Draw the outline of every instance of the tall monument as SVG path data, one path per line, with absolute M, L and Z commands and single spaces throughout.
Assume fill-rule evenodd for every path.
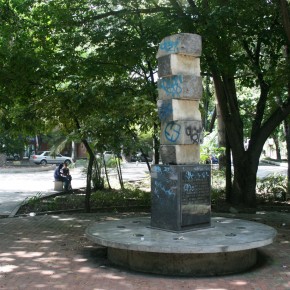
M 164 38 L 160 44 L 157 55 L 158 63 L 158 94 L 159 98 L 157 104 L 159 117 L 161 121 L 160 151 L 163 165 L 152 166 L 151 181 L 152 202 L 151 217 L 151 226 L 165 230 L 180 231 L 210 226 L 210 166 L 199 164 L 200 158 L 200 145 L 202 141 L 202 123 L 199 108 L 199 101 L 202 96 L 202 81 L 200 73 L 201 38 L 198 34 L 181 33 Z
M 160 45 L 158 53 L 159 79 L 158 88 L 159 92 L 158 109 L 161 122 L 161 155 L 163 164 L 152 166 L 151 181 L 151 193 L 152 197 L 151 218 L 145 217 L 137 217 L 98 222 L 90 226 L 86 231 L 86 235 L 94 242 L 107 247 L 108 258 L 111 263 L 137 271 L 166 275 L 195 276 L 206 276 L 231 274 L 247 270 L 255 265 L 257 261 L 257 248 L 267 245 L 272 243 L 276 235 L 275 229 L 262 224 L 230 218 L 211 218 L 210 189 L 210 165 L 199 165 L 200 151 L 200 144 L 202 140 L 202 127 L 200 113 L 198 107 L 202 92 L 199 58 L 201 54 L 201 36 L 194 34 L 178 34 L 164 38 Z

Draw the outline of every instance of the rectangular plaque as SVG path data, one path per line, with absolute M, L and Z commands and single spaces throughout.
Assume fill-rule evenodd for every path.
M 162 229 L 176 231 L 187 230 L 193 228 L 202 228 L 210 226 L 211 209 L 210 192 L 210 165 L 156 165 L 152 167 L 151 180 L 151 195 L 152 199 L 151 214 L 151 226 Z
M 198 165 L 194 167 L 192 166 L 182 167 L 180 175 L 181 175 L 180 185 L 181 203 L 181 226 L 189 226 L 193 224 L 202 224 L 210 222 L 211 203 L 210 198 L 210 172 L 207 165 L 205 169 L 199 165 Z

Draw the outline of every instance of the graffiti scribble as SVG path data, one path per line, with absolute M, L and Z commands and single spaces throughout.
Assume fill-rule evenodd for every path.
M 183 79 L 181 75 L 175 75 L 177 76 L 173 76 L 170 78 L 164 78 L 160 80 L 159 79 L 158 86 L 159 88 L 165 91 L 166 95 L 167 96 L 173 98 L 180 97 L 180 96 L 182 92 L 182 85 Z
M 202 127 L 199 122 L 197 125 L 191 125 L 186 127 L 186 135 L 190 137 L 190 141 L 191 140 L 193 144 L 198 144 L 202 143 Z
M 161 43 L 159 47 L 160 49 L 165 51 L 168 52 L 175 53 L 173 52 L 178 52 L 178 46 L 180 42 L 178 39 L 174 41 L 170 40 L 165 40 Z
M 168 119 L 172 116 L 173 111 L 172 107 L 172 103 L 170 102 L 162 102 L 161 106 L 158 108 L 158 112 L 160 120 L 163 121 L 167 120 Z

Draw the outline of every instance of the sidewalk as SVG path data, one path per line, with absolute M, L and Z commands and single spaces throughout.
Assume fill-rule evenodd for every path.
M 187 289 L 202 290 L 206 289 L 219 290 L 253 289 L 258 290 L 279 290 L 290 289 L 290 220 L 289 213 L 273 213 L 243 214 L 235 215 L 234 217 L 252 220 L 267 224 L 276 228 L 278 232 L 277 239 L 274 243 L 261 249 L 263 259 L 256 268 L 248 272 L 229 276 L 196 278 L 180 277 L 166 277 L 127 271 L 113 266 L 107 261 L 105 249 L 94 244 L 86 239 L 84 233 L 87 226 L 92 222 L 132 216 L 134 214 L 95 214 L 51 215 L 19 218 L 10 218 L 0 219 L 0 289 L 10 290 L 19 289 L 53 289 L 88 290 L 92 289 L 113 290 L 140 290 Z
M 56 165 L 48 165 L 46 166 L 3 168 L 0 169 L 0 218 L 4 216 L 14 216 L 20 205 L 28 199 L 38 195 L 45 196 L 55 194 L 53 174 Z M 80 188 L 85 187 L 86 179 L 82 171 L 83 167 L 77 167 L 70 170 L 74 180 L 72 182 L 73 188 Z
M 31 198 L 39 194 L 43 196 L 55 194 L 53 179 L 53 172 L 55 165 L 49 165 L 45 166 L 19 167 L 0 168 L 0 217 L 7 216 L 13 217 L 16 213 L 19 207 L 27 198 Z M 148 170 L 145 163 L 141 163 L 137 164 L 133 163 L 124 163 L 122 167 L 123 181 L 126 182 L 134 182 L 142 180 L 148 176 Z M 86 177 L 83 166 L 80 165 L 70 170 L 73 177 L 72 186 L 74 189 L 86 187 Z M 115 183 L 120 184 L 115 170 L 109 174 L 112 187 Z M 35 172 L 39 173 L 36 178 Z

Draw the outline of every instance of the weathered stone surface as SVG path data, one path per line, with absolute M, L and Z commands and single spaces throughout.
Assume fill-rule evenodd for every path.
M 155 228 L 151 226 L 151 221 L 150 217 L 136 217 L 116 219 L 91 223 L 85 233 L 87 238 L 93 242 L 106 247 L 108 251 L 108 258 L 111 263 L 137 271 L 174 276 L 210 276 L 230 274 L 251 269 L 255 264 L 257 260 L 257 248 L 272 244 L 277 234 L 275 229 L 264 224 L 231 217 L 231 218 L 216 217 L 210 219 L 211 227 L 187 229 L 179 231 Z M 169 219 L 173 215 L 169 210 Z M 161 209 L 166 210 L 161 203 Z
M 191 278 L 195 276 L 214 276 L 238 273 L 252 268 L 257 263 L 257 250 L 253 249 L 244 251 L 225 253 L 221 252 L 212 254 L 170 254 L 123 250 L 113 248 L 108 248 L 108 258 L 113 264 L 135 271 L 172 276 L 187 276 Z
M 161 125 L 161 144 L 166 145 L 179 145 L 183 144 L 185 145 L 194 144 L 198 144 L 202 143 L 203 139 L 203 133 L 202 122 L 198 120 L 185 121 L 175 120 L 176 121 L 162 122 Z
M 172 55 L 167 55 L 159 58 L 158 61 L 158 75 L 160 78 L 168 76 L 183 74 L 184 75 L 193 75 L 200 76 L 200 60 L 201 59 L 190 56 L 185 55 L 171 54 Z
M 202 84 L 202 79 L 200 76 L 190 75 L 174 75 L 169 77 L 164 77 L 158 80 L 158 91 L 159 99 L 188 99 L 199 100 L 202 96 L 203 89 Z
M 163 164 L 198 164 L 200 160 L 200 145 L 198 144 L 192 144 L 190 145 L 161 145 L 160 148 L 161 159 Z
M 162 122 L 166 122 L 174 120 L 201 120 L 201 114 L 199 110 L 199 101 L 185 100 L 181 100 L 173 99 L 171 100 L 158 100 L 157 103 L 159 117 Z
M 201 254 L 228 253 L 243 252 L 250 249 L 254 249 L 272 244 L 278 232 L 271 227 L 261 223 L 243 220 L 234 217 L 228 218 L 219 217 L 211 218 L 211 227 L 206 229 L 185 231 L 182 234 L 169 231 L 161 231 L 150 227 L 151 217 L 136 216 L 129 218 L 118 218 L 110 220 L 103 220 L 93 223 L 86 229 L 86 236 L 93 242 L 106 247 L 136 251 L 137 252 L 179 254 Z M 40 221 L 35 221 L 36 225 Z M 259 218 L 259 214 L 255 217 Z
M 196 34 L 182 33 L 178 34 L 177 34 L 166 37 L 160 43 L 157 55 L 157 59 L 165 55 L 172 54 L 181 54 L 193 56 L 198 57 L 201 55 L 202 45 L 201 36 Z

